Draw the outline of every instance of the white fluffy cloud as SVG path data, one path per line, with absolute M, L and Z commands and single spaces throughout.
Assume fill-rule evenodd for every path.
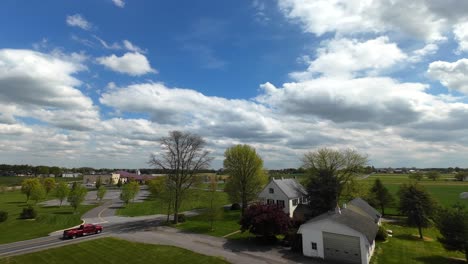
M 453 63 L 442 61 L 437 61 L 433 62 L 429 65 L 428 74 L 433 78 L 441 82 L 445 86 L 450 89 L 458 91 L 463 93 L 468 94 L 468 59 L 461 59 Z
M 464 22 L 454 25 L 453 30 L 453 31 L 455 39 L 458 43 L 458 50 L 461 51 L 468 51 L 468 22 Z
M 9 117 L 10 121 L 15 116 L 36 118 L 59 127 L 78 129 L 89 129 L 98 119 L 98 113 L 91 99 L 86 96 L 76 87 L 82 83 L 72 75 L 86 68 L 80 63 L 82 59 L 81 55 L 46 54 L 29 50 L 1 49 L 0 54 L 0 100 L 3 110 L 2 116 Z M 70 119 L 72 113 L 75 118 Z
M 146 74 L 151 73 L 157 73 L 157 71 L 151 67 L 149 62 L 147 58 L 143 54 L 136 52 L 126 52 L 123 56 L 119 57 L 114 54 L 110 56 L 97 58 L 97 62 L 114 71 L 121 73 L 128 74 L 133 76 L 137 76 Z
M 75 14 L 73 15 L 68 15 L 66 18 L 66 22 L 69 26 L 78 27 L 84 30 L 89 30 L 92 28 L 92 24 L 79 14 Z
M 326 76 L 342 76 L 344 77 L 353 75 L 361 71 L 367 71 L 376 72 L 390 67 L 406 58 L 406 54 L 400 50 L 395 43 L 389 43 L 388 37 L 384 36 L 361 42 L 355 39 L 336 39 L 323 43 L 323 47 L 317 50 L 317 58 L 311 62 L 306 72 L 296 72 L 291 74 L 292 77 L 299 80 L 309 79 L 316 74 L 320 73 Z

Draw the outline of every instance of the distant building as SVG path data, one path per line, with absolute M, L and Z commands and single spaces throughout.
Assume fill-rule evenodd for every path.
M 141 174 L 139 170 L 137 170 L 137 173 L 132 173 L 125 171 L 118 171 L 114 174 L 118 174 L 120 175 L 120 179 L 122 179 L 122 182 L 126 182 L 132 180 L 142 184 L 146 183 L 146 181 L 156 178 L 158 176 L 154 176 L 145 174 Z
M 86 184 L 94 184 L 98 181 L 99 177 L 103 185 L 104 184 L 117 184 L 120 178 L 120 175 L 116 173 L 111 173 L 113 174 L 94 174 L 84 175 L 83 178 L 83 183 Z
M 296 208 L 299 204 L 308 202 L 306 197 L 307 193 L 304 187 L 294 178 L 290 179 L 283 179 L 285 178 L 277 179 L 273 178 L 264 188 L 260 193 L 258 197 L 261 203 L 271 204 L 275 204 L 283 208 L 283 211 L 291 217 L 293 217 L 293 213 Z
M 83 174 L 79 173 L 74 173 L 68 172 L 66 173 L 62 173 L 62 177 L 67 178 L 74 178 L 79 177 Z

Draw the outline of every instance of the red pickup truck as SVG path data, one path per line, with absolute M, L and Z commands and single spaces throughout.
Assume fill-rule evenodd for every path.
M 71 239 L 81 236 L 83 236 L 91 234 L 97 234 L 101 232 L 102 232 L 102 227 L 101 225 L 87 224 L 83 224 L 85 225 L 81 225 L 77 228 L 65 230 L 63 233 L 63 237 L 64 239 L 73 238 Z

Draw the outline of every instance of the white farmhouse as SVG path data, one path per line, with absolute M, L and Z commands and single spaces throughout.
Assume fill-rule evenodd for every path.
M 268 204 L 276 204 L 284 209 L 282 210 L 291 217 L 298 204 L 305 203 L 306 201 L 306 195 L 307 193 L 304 187 L 295 179 L 283 179 L 285 178 L 277 179 L 273 178 L 265 187 L 260 193 L 258 197 L 259 197 L 260 202 Z
M 358 198 L 349 203 L 349 206 L 345 206 L 341 210 L 338 206 L 335 212 L 325 213 L 312 219 L 300 226 L 298 233 L 302 234 L 303 248 L 303 255 L 311 257 L 316 257 L 341 263 L 355 263 L 368 264 L 374 251 L 375 245 L 375 239 L 379 226 L 381 216 L 379 212 L 374 209 L 363 200 Z

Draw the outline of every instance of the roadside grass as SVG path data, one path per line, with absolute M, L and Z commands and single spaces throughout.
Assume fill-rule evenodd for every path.
M 67 263 L 162 263 L 184 264 L 186 263 L 195 264 L 215 264 L 230 263 L 220 258 L 204 255 L 180 248 L 171 246 L 159 245 L 154 245 L 134 242 L 113 238 L 102 238 L 42 251 L 34 253 L 11 257 L 0 259 L 0 264 L 15 263 L 30 264 Z
M 387 229 L 393 230 L 393 237 L 391 237 L 385 242 L 378 242 L 373 256 L 371 262 L 373 264 L 403 264 L 401 263 L 410 264 L 443 264 L 457 264 L 466 263 L 464 260 L 464 254 L 457 252 L 452 252 L 445 250 L 441 244 L 437 241 L 437 237 L 440 235 L 437 229 L 433 227 L 423 229 L 424 241 L 420 240 L 418 236 L 418 232 L 417 228 L 409 227 L 403 224 L 397 223 L 386 223 Z
M 10 176 L 0 176 L 0 186 L 20 186 L 22 181 L 29 178 L 35 178 L 33 177 L 28 177 Z M 78 181 L 82 182 L 82 177 L 70 178 L 69 178 L 58 177 L 54 178 L 56 182 L 60 182 L 65 181 L 63 182 Z
M 167 214 L 167 202 L 164 201 L 157 197 L 151 197 L 147 200 L 142 202 L 136 203 L 131 203 L 124 207 L 117 210 L 117 215 L 128 216 L 139 216 L 157 214 Z M 201 190 L 191 189 L 187 191 L 185 199 L 183 199 L 180 210 L 178 211 L 182 212 L 197 209 L 209 208 L 210 204 L 210 197 L 211 193 L 207 191 Z M 223 192 L 214 192 L 215 197 L 214 199 L 217 204 L 229 204 L 227 193 Z
M 23 208 L 27 206 L 25 195 L 18 191 L 7 191 L 9 192 L 0 193 L 0 210 L 8 211 L 8 217 L 7 221 L 0 223 L 0 244 L 1 244 L 30 239 L 45 236 L 54 231 L 63 229 L 80 224 L 81 222 L 81 215 L 97 205 L 83 205 L 79 207 L 77 212 L 75 215 L 71 206 L 64 206 L 60 207 L 56 206 L 44 206 L 34 205 L 34 202 L 30 201 L 29 204 L 34 206 L 37 210 L 38 216 L 35 220 L 26 220 L 18 219 Z

